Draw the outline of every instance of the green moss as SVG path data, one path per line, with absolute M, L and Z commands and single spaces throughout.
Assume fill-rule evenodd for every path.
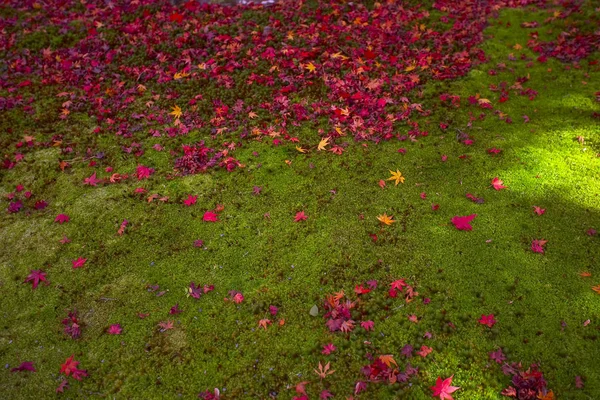
M 598 203 L 599 133 L 591 114 L 600 110 L 592 95 L 600 89 L 597 71 L 569 70 L 553 59 L 544 64 L 507 60 L 508 53 L 534 55 L 528 50 L 514 51 L 515 43 L 526 44 L 528 31 L 491 24 L 484 49 L 490 60 L 455 82 L 429 82 L 423 89 L 423 105 L 435 111 L 423 124 L 431 135 L 416 142 L 386 142 L 365 147 L 352 142 L 341 157 L 328 152 L 298 153 L 291 145 L 275 147 L 265 142 L 247 141 L 234 153 L 247 167 L 230 173 L 221 170 L 167 180 L 175 156 L 151 147 L 163 141 L 142 135 L 145 153 L 139 159 L 123 158 L 121 146 L 131 144 L 119 137 L 90 134 L 94 121 L 83 119 L 57 124 L 50 133 L 12 111 L 4 124 L 21 124 L 42 140 L 57 132 L 81 132 L 81 142 L 107 154 L 93 169 L 80 153 L 73 155 L 73 167 L 61 172 L 57 165 L 59 150 L 50 148 L 25 153 L 25 161 L 1 174 L 0 191 L 5 195 L 21 183 L 35 195 L 26 205 L 30 213 L 5 214 L 0 223 L 0 281 L 3 322 L 0 326 L 0 358 L 12 367 L 25 360 L 34 360 L 38 374 L 3 374 L 0 391 L 14 398 L 50 397 L 56 387 L 61 363 L 72 353 L 91 376 L 73 384 L 68 395 L 79 398 L 98 396 L 132 398 L 191 397 L 218 386 L 227 398 L 261 398 L 274 391 L 282 398 L 292 397 L 294 384 L 304 380 L 312 397 L 326 386 L 338 396 L 349 396 L 367 361 L 366 354 L 395 354 L 401 367 L 407 362 L 398 355 L 404 344 L 427 344 L 436 350 L 425 359 L 410 359 L 422 372 L 409 390 L 370 385 L 364 398 L 428 398 L 436 377 L 455 375 L 456 399 L 496 399 L 509 381 L 487 354 L 501 346 L 511 361 L 540 364 L 551 387 L 560 398 L 597 398 L 600 386 L 597 322 L 600 318 L 600 297 L 590 289 L 598 275 L 599 238 L 586 235 L 586 229 L 600 227 Z M 343 289 L 352 296 L 354 285 L 376 278 L 381 287 L 364 298 L 366 317 L 376 322 L 374 333 L 357 330 L 350 335 L 329 333 L 324 324 L 322 302 L 326 294 Z M 158 169 L 151 179 L 94 187 L 82 185 L 83 179 L 110 166 L 121 173 L 131 173 L 138 163 Z M 530 74 L 527 85 L 540 93 L 534 101 L 514 94 L 503 104 L 489 86 Z M 481 110 L 467 105 L 467 98 L 478 93 L 514 119 L 509 125 L 488 110 L 486 118 L 468 129 L 468 110 L 477 116 Z M 414 283 L 421 296 L 409 305 L 399 299 L 387 304 L 385 285 L 401 276 Z M 84 332 L 79 340 L 66 339 L 61 321 L 73 308 L 78 310 Z M 34 290 L 22 282 L 31 269 L 45 269 L 51 284 Z M 546 17 L 512 9 L 499 16 L 515 28 L 522 22 Z M 456 231 L 449 222 L 453 216 L 477 213 L 472 232 Z M 319 123 L 289 130 L 314 149 Z M 215 291 L 195 300 L 184 295 L 189 282 L 215 285 Z M 330 361 L 337 373 L 320 384 L 312 371 L 320 361 Z M 442 91 L 462 96 L 460 109 L 441 108 L 438 96 Z M 397 168 L 407 177 L 404 184 L 382 188 L 377 184 Z M 220 204 L 225 206 L 218 223 L 202 222 L 202 214 Z M 456 127 L 473 135 L 476 144 L 468 148 L 456 140 Z M 494 313 L 498 323 L 492 331 L 477 324 L 480 315 Z M 545 255 L 530 252 L 532 239 L 548 239 Z M 225 300 L 229 290 L 240 290 L 247 299 L 240 305 Z M 42 99 L 36 107 L 56 114 L 57 100 Z M 375 218 L 384 212 L 399 222 L 383 229 Z M 498 192 L 488 187 L 493 176 L 500 177 L 509 188 Z M 179 141 L 189 143 L 211 137 L 197 130 Z M 242 89 L 219 93 L 232 101 L 246 97 Z M 324 89 L 316 84 L 301 95 L 318 99 Z M 117 322 L 125 329 L 120 337 L 106 334 L 106 329 Z M 332 342 L 339 348 L 332 356 L 321 355 L 322 345 Z M 51 204 L 46 210 L 33 210 L 34 200 L 44 198 Z M 198 195 L 197 204 L 188 208 L 181 204 L 188 194 Z M 73 270 L 71 261 L 80 257 L 89 259 L 84 268 Z M 262 102 L 267 91 L 253 86 L 254 102 Z M 158 323 L 172 319 L 175 328 L 161 333 Z M 274 322 L 266 331 L 257 327 L 261 318 L 271 318 Z M 59 212 L 72 218 L 63 226 L 53 222 Z M 585 389 L 574 389 L 574 376 L 584 376 Z M 482 205 L 468 201 L 466 192 L 486 199 Z M 152 193 L 170 197 L 168 202 L 146 200 Z M 296 224 L 293 215 L 303 209 L 309 218 Z M 437 128 L 439 121 L 453 121 L 445 133 Z M 129 221 L 123 237 L 116 234 L 124 218 Z M 532 213 L 534 204 L 548 210 L 541 217 Z M 281 309 L 277 318 L 267 312 L 272 303 Z M 491 146 L 503 149 L 497 157 L 485 153 Z M 496 75 L 487 74 L 500 63 L 508 65 Z M 318 318 L 308 314 L 315 303 L 321 309 Z M 148 285 L 159 285 L 162 296 L 148 290 Z M 136 187 L 145 187 L 147 195 L 133 195 Z M 579 271 L 592 271 L 592 279 L 579 277 Z M 417 325 L 407 320 L 411 313 L 421 318 Z M 180 86 L 182 93 L 196 93 L 193 87 Z M 176 303 L 184 312 L 168 314 Z M 432 340 L 422 340 L 425 331 L 435 334 Z M 260 196 L 253 195 L 253 186 L 263 187 Z M 430 305 L 421 304 L 421 297 L 431 297 Z M 197 239 L 204 240 L 203 248 L 193 246 Z M 58 243 L 65 234 L 72 243 Z M 8 143 L 23 137 L 20 130 Z M 198 107 L 213 107 L 207 99 Z M 379 235 L 375 243 L 368 234 Z

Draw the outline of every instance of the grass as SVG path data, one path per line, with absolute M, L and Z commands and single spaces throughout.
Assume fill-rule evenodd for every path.
M 235 154 L 247 167 L 230 173 L 221 170 L 170 180 L 158 173 L 147 181 L 92 187 L 81 184 L 95 169 L 80 163 L 62 173 L 56 166 L 60 150 L 52 148 L 34 151 L 13 169 L 0 172 L 0 193 L 11 193 L 18 183 L 51 205 L 45 210 L 4 215 L 0 220 L 0 280 L 3 323 L 0 332 L 0 358 L 7 367 L 2 373 L 0 391 L 8 398 L 52 398 L 59 379 L 59 366 L 72 353 L 90 375 L 80 382 L 71 381 L 68 397 L 149 398 L 195 397 L 198 392 L 218 387 L 225 398 L 292 398 L 297 382 L 311 381 L 306 390 L 313 397 L 326 387 L 340 398 L 350 396 L 368 354 L 394 354 L 401 367 L 409 362 L 421 371 L 411 386 L 371 384 L 361 398 L 430 398 L 436 377 L 454 375 L 455 399 L 497 399 L 509 380 L 487 354 L 501 347 L 510 362 L 539 363 L 549 386 L 559 398 L 592 399 L 600 396 L 599 346 L 600 298 L 590 287 L 599 284 L 599 238 L 586 235 L 587 229 L 600 227 L 599 202 L 600 131 L 591 114 L 600 110 L 592 95 L 600 89 L 599 72 L 584 60 L 577 70 L 550 58 L 546 64 L 507 60 L 508 53 L 536 57 L 525 47 L 528 30 L 519 28 L 520 22 L 545 19 L 545 14 L 505 9 L 487 30 L 483 47 L 490 60 L 456 81 L 425 85 L 423 104 L 435 111 L 427 120 L 429 136 L 414 142 L 389 141 L 366 146 L 351 142 L 342 156 L 317 151 L 301 155 L 291 146 L 248 140 Z M 375 322 L 374 332 L 329 333 L 322 317 L 324 296 L 343 289 L 352 299 L 354 285 L 377 278 L 381 288 L 366 296 L 364 312 Z M 468 129 L 469 110 L 476 116 L 482 111 L 465 103 L 476 92 L 496 104 L 499 96 L 488 86 L 527 75 L 531 78 L 524 86 L 540 92 L 535 100 L 512 94 L 509 101 L 497 106 L 514 120 L 509 125 L 491 113 Z M 74 132 L 108 155 L 97 164 L 132 173 L 137 160 L 120 158 L 120 138 L 100 136 L 90 139 L 92 123 L 83 116 L 52 127 L 59 132 Z M 385 297 L 389 282 L 403 277 L 416 286 L 420 298 L 408 304 Z M 4 111 L 3 127 L 36 134 L 37 130 L 21 111 Z M 149 149 L 137 162 L 165 171 L 173 164 L 169 153 Z M 80 340 L 65 337 L 61 320 L 75 308 L 84 324 Z M 31 269 L 45 269 L 52 284 L 33 290 L 22 283 Z M 405 344 L 433 346 L 429 357 L 406 360 L 398 354 Z M 197 300 L 185 296 L 188 282 L 216 285 L 214 291 Z M 446 120 L 474 137 L 473 147 L 457 142 L 455 130 L 441 131 L 437 123 Z M 457 231 L 450 223 L 452 216 L 476 213 L 472 232 Z M 406 178 L 406 183 L 381 189 L 377 183 L 398 168 Z M 320 361 L 330 361 L 335 374 L 320 382 L 312 371 Z M 440 92 L 461 95 L 462 106 L 456 109 L 440 105 Z M 139 185 L 170 200 L 149 202 L 132 192 Z M 289 128 L 306 144 L 317 142 L 312 127 Z M 8 370 L 24 360 L 34 360 L 38 373 L 12 373 Z M 203 212 L 224 204 L 218 223 L 202 222 Z M 490 330 L 477 323 L 480 315 L 494 314 L 499 323 Z M 529 251 L 532 239 L 548 239 L 545 255 Z M 245 301 L 239 305 L 223 300 L 231 289 L 244 293 Z M 385 212 L 398 222 L 382 229 L 375 217 Z M 121 336 L 106 335 L 106 328 L 117 322 L 124 327 Z M 496 192 L 488 186 L 497 175 L 509 188 Z M 332 342 L 340 349 L 329 356 L 321 355 L 322 345 Z M 197 205 L 187 208 L 180 203 L 189 194 L 198 195 Z M 212 140 L 205 132 L 193 132 L 185 141 Z M 157 323 L 171 319 L 175 329 L 160 333 Z M 88 258 L 84 269 L 71 269 L 71 259 Z M 71 221 L 62 225 L 52 222 L 58 213 L 69 214 Z M 475 204 L 464 197 L 467 192 L 486 199 L 484 204 Z M 262 317 L 275 320 L 266 331 L 257 327 Z M 130 221 L 124 236 L 115 235 L 123 219 Z M 147 286 L 158 284 L 166 293 L 158 298 Z M 308 220 L 294 224 L 294 215 L 304 209 Z M 575 389 L 575 375 L 583 376 L 585 388 Z M 168 310 L 177 303 L 184 313 L 169 316 Z M 269 317 L 269 304 L 280 308 L 277 318 Z M 533 205 L 548 209 L 542 217 L 533 214 Z M 503 149 L 497 157 L 485 153 L 492 146 Z M 308 315 L 313 304 L 321 309 L 318 317 Z M 412 313 L 421 319 L 416 325 L 407 320 Z M 581 270 L 593 273 L 591 279 L 578 276 Z M 261 195 L 253 196 L 253 186 L 263 187 Z M 425 331 L 433 332 L 433 339 L 423 340 Z M 193 245 L 197 239 L 205 241 L 202 249 Z M 504 71 L 497 70 L 497 63 L 507 63 Z M 58 243 L 65 234 L 72 243 Z M 150 313 L 144 320 L 137 313 Z

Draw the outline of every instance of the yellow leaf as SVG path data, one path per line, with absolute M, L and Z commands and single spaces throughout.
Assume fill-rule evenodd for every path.
M 305 69 L 309 70 L 309 72 L 314 73 L 316 70 L 316 66 L 311 62 L 309 62 L 305 67 Z
M 182 112 L 181 108 L 177 105 L 176 105 L 171 109 L 174 110 L 170 113 L 169 114 L 174 116 L 177 119 L 181 118 Z
M 329 138 L 325 138 L 321 140 L 318 145 L 318 149 L 319 151 L 324 150 L 329 143 Z
M 287 35 L 287 39 L 289 40 L 293 40 L 294 38 L 294 33 L 293 31 L 289 31 Z
M 397 187 L 398 183 L 404 183 L 405 179 L 399 170 L 396 170 L 396 172 L 390 170 L 390 172 L 392 175 L 391 177 L 387 179 L 388 181 L 393 180 L 395 181 L 395 184 Z
M 307 151 L 308 150 L 301 148 L 303 147 L 296 146 L 296 150 L 301 153 L 306 153 Z
M 389 216 L 388 217 L 385 213 L 376 217 L 381 222 L 386 225 L 390 225 L 393 223 L 397 221 L 393 220 L 393 217 Z

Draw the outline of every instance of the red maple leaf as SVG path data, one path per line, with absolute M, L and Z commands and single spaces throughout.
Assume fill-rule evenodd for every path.
M 506 186 L 503 186 L 503 181 L 501 180 L 497 177 L 495 177 L 491 182 L 492 187 L 496 190 L 499 191 L 499 190 L 507 188 Z
M 87 260 L 86 258 L 81 258 L 81 257 L 76 260 L 73 260 L 72 263 L 72 267 L 73 269 L 80 268 L 84 266 Z
M 423 345 L 420 350 L 416 352 L 418 355 L 424 358 L 429 354 L 431 353 L 433 349 L 430 347 Z
M 207 222 L 217 222 L 218 220 L 218 214 L 212 211 L 206 211 L 203 216 L 203 220 Z
M 24 283 L 31 282 L 32 282 L 32 289 L 36 289 L 39 284 L 40 281 L 45 282 L 46 285 L 50 284 L 48 283 L 46 278 L 46 274 L 44 271 L 40 270 L 31 270 Z
M 304 212 L 305 211 L 300 211 L 295 215 L 294 222 L 298 222 L 303 221 L 307 219 L 307 217 Z
M 476 214 L 472 214 L 468 216 L 456 216 L 451 219 L 451 221 L 458 230 L 466 230 L 471 231 L 472 227 L 469 223 L 478 215 Z
M 485 325 L 491 328 L 492 327 L 496 324 L 497 321 L 494 319 L 494 315 L 492 314 L 488 315 L 482 315 L 479 321 L 480 324 Z
M 437 378 L 435 386 L 432 386 L 433 394 L 434 397 L 438 396 L 442 400 L 454 400 L 450 394 L 461 388 L 457 387 L 451 386 L 453 375 L 449 378 L 442 380 L 441 377 Z
M 66 359 L 65 363 L 61 365 L 60 373 L 68 376 L 72 375 L 76 380 L 81 380 L 81 377 L 87 376 L 87 372 L 84 370 L 80 370 L 76 367 L 79 365 L 79 361 L 74 360 L 74 355 L 72 355 Z
M 66 223 L 64 222 L 69 222 L 69 216 L 65 214 L 60 214 L 55 218 L 55 222 L 57 222 L 61 224 Z
M 183 202 L 185 206 L 189 206 L 188 207 L 196 203 L 198 196 L 196 196 L 188 195 L 188 198 Z

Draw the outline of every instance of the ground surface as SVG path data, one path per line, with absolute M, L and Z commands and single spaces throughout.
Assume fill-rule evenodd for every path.
M 53 398 L 59 388 L 67 398 L 216 398 L 216 387 L 222 398 L 425 398 L 441 393 L 437 378 L 452 378 L 454 399 L 540 398 L 591 399 L 600 398 L 600 283 L 599 132 L 598 12 L 592 3 L 472 2 L 449 8 L 453 2 L 358 5 L 312 1 L 277 6 L 234 8 L 187 3 L 178 7 L 142 1 L 128 5 L 64 1 L 51 4 L 15 1 L 0 8 L 2 59 L 0 66 L 0 143 L 2 147 L 0 245 L 1 362 L 0 392 L 3 398 Z M 468 231 L 455 217 L 473 216 Z M 386 180 L 398 170 L 405 181 Z M 319 377 L 319 363 L 331 369 Z

